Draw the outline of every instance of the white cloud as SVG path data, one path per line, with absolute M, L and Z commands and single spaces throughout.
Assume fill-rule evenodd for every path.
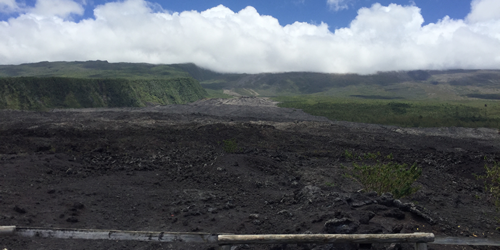
M 18 5 L 15 0 L 0 0 L 0 13 L 10 13 L 19 11 L 20 7 Z
M 0 12 L 7 13 L 21 13 L 25 14 L 28 13 L 36 16 L 40 18 L 47 17 L 51 17 L 55 16 L 63 18 L 68 18 L 72 14 L 82 15 L 84 12 L 84 8 L 79 4 L 71 0 L 37 0 L 34 7 L 26 7 L 24 3 L 17 3 L 16 0 L 0 0 Z M 85 0 L 83 0 L 83 5 L 86 5 Z
M 500 0 L 473 0 L 471 4 L 471 13 L 465 18 L 470 22 L 474 23 L 495 20 L 500 20 Z
M 45 17 L 50 17 L 55 16 L 63 18 L 67 18 L 69 15 L 73 14 L 82 15 L 84 12 L 84 8 L 79 4 L 71 0 L 37 0 L 34 8 L 27 10 L 27 12 L 37 15 Z
M 259 14 L 255 8 L 248 7 L 236 13 L 221 5 L 201 12 L 189 11 L 178 13 L 168 13 L 142 0 L 129 0 L 104 4 L 93 9 L 95 18 L 74 22 L 65 18 L 71 13 L 81 14 L 80 5 L 67 0 L 52 0 L 46 2 L 59 7 L 49 11 L 37 4 L 32 11 L 0 23 L 0 64 L 12 64 L 43 61 L 107 60 L 111 62 L 177 63 L 192 62 L 204 67 L 223 72 L 248 72 L 246 73 L 297 71 L 372 73 L 378 71 L 424 69 L 475 68 L 500 68 L 500 20 L 494 17 L 478 19 L 473 16 L 487 0 L 473 2 L 474 8 L 466 20 L 455 20 L 445 17 L 438 22 L 425 25 L 418 6 L 385 5 L 375 4 L 369 8 L 360 9 L 357 16 L 348 27 L 331 32 L 325 22 L 318 25 L 298 22 L 282 27 L 274 17 Z
M 350 1 L 348 0 L 327 0 L 327 4 L 332 10 L 337 11 L 341 10 L 348 9 L 347 1 L 348 2 Z

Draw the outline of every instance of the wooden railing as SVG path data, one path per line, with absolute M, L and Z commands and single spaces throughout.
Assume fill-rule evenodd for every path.
M 231 249 L 231 245 L 248 244 L 288 244 L 311 243 L 321 244 L 334 243 L 355 243 L 360 244 L 383 243 L 408 243 L 415 244 L 415 249 L 419 250 L 423 250 L 427 249 L 427 244 L 468 245 L 481 245 L 500 246 L 500 241 L 488 239 L 450 237 L 436 237 L 431 233 L 389 234 L 277 234 L 255 235 L 216 234 L 210 233 L 188 233 L 166 232 L 142 231 L 105 230 L 89 229 L 72 229 L 0 226 L 0 236 L 38 237 L 49 238 L 72 239 L 107 240 L 121 240 L 169 242 L 174 243 L 193 243 L 218 244 L 222 250 Z
M 280 234 L 258 235 L 218 235 L 218 239 L 217 243 L 221 246 L 227 246 L 239 244 L 288 244 L 311 243 L 321 244 L 332 243 L 356 243 L 360 244 L 381 243 L 414 243 L 417 250 L 427 250 L 427 243 L 434 241 L 434 234 L 430 233 L 412 233 L 410 234 Z M 227 249 L 231 249 L 228 246 Z

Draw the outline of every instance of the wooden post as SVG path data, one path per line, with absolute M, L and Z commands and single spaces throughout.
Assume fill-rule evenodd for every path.
M 427 243 L 416 243 L 415 246 L 415 250 L 427 250 Z

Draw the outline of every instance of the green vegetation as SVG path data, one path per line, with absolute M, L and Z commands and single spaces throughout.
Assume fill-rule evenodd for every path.
M 163 104 L 188 102 L 205 97 L 214 98 L 231 98 L 222 92 L 224 88 L 244 96 L 255 96 L 276 97 L 282 107 L 298 108 L 315 115 L 325 116 L 333 120 L 396 125 L 408 127 L 436 127 L 443 126 L 486 127 L 499 128 L 500 116 L 497 101 L 500 97 L 498 87 L 500 76 L 500 70 L 462 70 L 432 71 L 426 70 L 382 72 L 370 75 L 346 74 L 330 74 L 303 72 L 249 74 L 232 74 L 220 73 L 199 67 L 192 63 L 182 64 L 160 65 L 141 63 L 109 63 L 105 61 L 88 61 L 84 62 L 44 62 L 16 65 L 0 65 L 0 79 L 8 79 L 14 77 L 36 77 L 46 79 L 55 78 L 68 80 L 68 85 L 55 93 L 43 92 L 44 86 L 25 89 L 21 86 L 0 87 L 1 94 L 8 95 L 0 97 L 0 108 L 39 109 L 54 107 L 102 107 L 122 105 L 131 106 L 143 106 L 147 103 Z M 195 79 L 194 89 L 180 88 L 164 83 L 180 82 L 184 87 L 188 78 Z M 107 81 L 106 86 L 116 86 L 110 90 L 94 88 L 93 83 Z M 78 87 L 72 83 L 90 80 L 92 84 Z M 81 91 L 90 89 L 89 95 L 83 97 Z M 115 85 L 125 80 L 129 84 Z M 29 90 L 29 93 L 16 93 L 22 90 Z M 45 94 L 33 96 L 37 91 Z M 106 91 L 104 97 L 100 91 Z M 167 87 L 164 93 L 162 87 Z M 123 97 L 116 96 L 123 93 Z
M 16 65 L 0 65 L 0 77 L 18 77 L 22 76 L 43 77 L 59 77 L 80 78 L 111 79 L 115 78 L 126 79 L 136 79 L 181 78 L 191 77 L 188 73 L 177 67 L 170 65 L 160 65 L 141 63 L 109 63 L 106 61 L 87 61 L 85 62 L 44 62 Z
M 206 91 L 208 95 L 207 98 L 222 98 L 224 99 L 233 98 L 233 96 L 225 94 L 224 94 L 222 90 L 215 90 L 207 88 L 205 88 Z
M 336 184 L 332 182 L 326 182 L 325 181 L 324 186 L 331 187 L 336 187 Z
M 374 153 L 366 153 L 361 155 L 357 155 L 353 152 L 346 150 L 343 155 L 348 160 L 360 161 L 363 163 L 359 164 L 353 161 L 353 175 L 346 175 L 357 180 L 364 186 L 366 191 L 375 191 L 380 195 L 386 192 L 391 192 L 395 198 L 401 198 L 412 194 L 419 190 L 418 188 L 413 186 L 414 182 L 420 177 L 422 170 L 418 168 L 416 163 L 408 167 L 408 164 L 400 164 L 392 161 L 394 158 L 392 154 L 383 157 L 380 152 Z M 377 162 L 374 164 L 371 162 Z
M 486 99 L 496 100 L 500 100 L 500 94 L 468 94 L 465 96 L 473 98 Z
M 404 99 L 403 97 L 399 97 L 395 96 L 395 97 L 390 96 L 372 95 L 350 95 L 350 97 L 362 98 L 367 99 L 385 100 L 386 100 Z
M 353 152 L 346 150 L 343 154 L 344 157 L 348 160 L 380 160 L 384 159 L 393 160 L 393 156 L 392 153 L 386 156 L 387 157 L 382 157 L 382 156 L 380 152 L 374 153 L 367 153 L 359 155 L 358 155 Z
M 101 107 L 137 107 L 144 106 L 148 103 L 163 104 L 173 104 L 190 102 L 198 100 L 208 95 L 197 81 L 191 78 L 149 79 L 92 79 L 57 77 L 9 77 L 0 79 L 0 109 L 43 110 L 47 108 L 78 108 Z
M 227 153 L 235 153 L 240 151 L 240 149 L 236 141 L 236 139 L 232 138 L 234 139 L 231 139 L 223 140 L 222 145 L 223 143 L 223 150 Z
M 337 98 L 313 95 L 302 95 L 304 96 L 284 97 L 276 97 L 272 99 L 281 102 L 277 105 L 281 107 L 302 109 L 303 111 L 313 115 L 324 116 L 332 120 L 336 120 L 367 123 L 393 125 L 405 127 L 450 127 L 454 126 L 461 127 L 477 127 L 500 128 L 500 102 L 484 100 L 452 101 L 433 101 L 429 100 L 423 101 L 416 100 L 398 101 L 394 100 L 350 99 Z
M 417 192 L 418 188 L 411 185 L 421 176 L 421 169 L 415 164 L 409 167 L 407 164 L 401 164 L 393 162 L 383 163 L 379 162 L 374 165 L 358 165 L 357 163 L 353 163 L 354 167 L 354 171 L 353 178 L 357 179 L 361 184 L 365 187 L 366 191 L 375 191 L 380 195 L 386 192 L 391 192 L 395 198 L 401 198 Z
M 182 65 L 159 65 L 140 63 L 109 63 L 105 61 L 89 61 L 85 62 L 44 62 L 16 65 L 0 65 L 0 109 L 44 110 L 48 108 L 79 108 L 102 107 L 139 107 L 151 104 L 180 104 L 194 101 L 205 98 L 208 94 L 195 79 L 182 69 Z
M 270 73 L 252 74 L 229 74 L 219 73 L 200 68 L 193 64 L 169 65 L 187 72 L 201 83 L 205 89 L 219 90 L 226 89 L 231 90 L 241 95 L 260 96 L 270 97 L 275 96 L 289 96 L 309 94 L 323 95 L 340 98 L 347 98 L 351 97 L 367 99 L 386 100 L 419 100 L 432 99 L 461 100 L 470 98 L 491 99 L 498 99 L 498 87 L 500 76 L 500 70 L 457 70 L 435 71 L 424 70 L 383 72 L 369 75 L 347 74 L 330 74 L 307 72 Z
M 481 175 L 477 176 L 478 179 L 483 180 L 484 180 L 485 187 L 485 191 L 488 192 L 491 197 L 493 202 L 497 208 L 498 209 L 500 209 L 500 163 L 498 162 L 493 162 L 493 166 L 488 166 L 488 164 L 485 165 L 486 173 L 486 175 Z

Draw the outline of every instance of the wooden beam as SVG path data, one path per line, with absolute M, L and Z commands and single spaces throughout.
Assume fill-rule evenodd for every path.
M 53 228 L 55 229 L 37 228 L 17 227 L 13 234 L 24 237 L 38 237 L 49 238 L 72 239 L 112 240 L 125 240 L 146 241 L 169 242 L 201 243 L 217 243 L 217 235 L 209 233 L 188 233 L 166 232 L 144 231 L 132 231 L 110 230 L 86 229 L 67 229 Z
M 244 244 L 282 244 L 289 243 L 287 244 L 308 243 L 343 243 L 347 242 L 358 243 L 422 243 L 434 241 L 434 234 L 430 233 L 414 233 L 410 234 L 287 234 L 265 235 L 219 235 L 217 241 L 219 245 Z
M 479 238 L 457 237 L 450 237 L 436 236 L 434 242 L 429 242 L 429 244 L 453 245 L 466 245 L 485 246 L 500 246 L 500 241 L 499 239 Z

